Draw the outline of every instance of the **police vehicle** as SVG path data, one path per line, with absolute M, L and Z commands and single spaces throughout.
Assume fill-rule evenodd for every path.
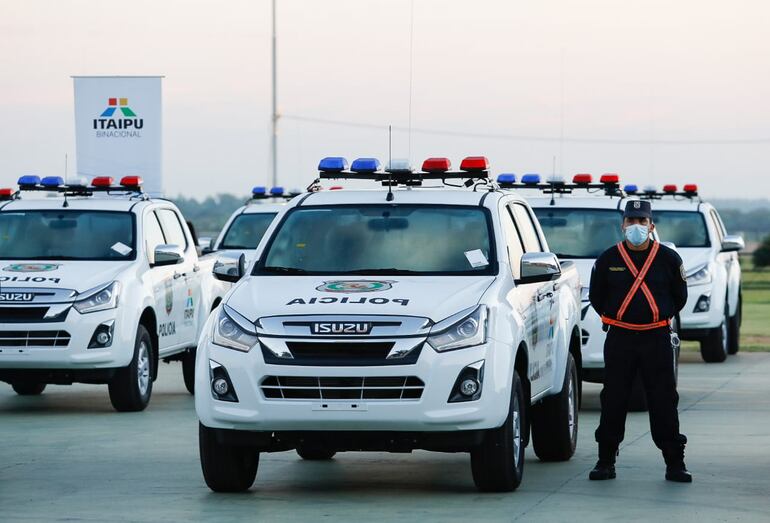
M 571 183 L 565 183 L 563 179 L 555 177 L 543 182 L 539 174 L 525 174 L 517 184 L 515 174 L 506 173 L 498 176 L 498 181 L 503 188 L 535 189 L 527 194 L 527 199 L 539 220 L 551 248 L 560 260 L 574 262 L 580 275 L 581 287 L 582 350 L 580 356 L 581 380 L 601 384 L 604 379 L 604 348 L 605 334 L 600 317 L 590 304 L 588 296 L 591 272 L 597 257 L 608 248 L 624 240 L 621 228 L 623 210 L 628 197 L 621 188 L 618 174 L 610 173 L 600 176 L 599 182 L 595 183 L 591 174 L 583 173 L 574 175 Z M 635 411 L 646 410 L 646 399 L 641 377 L 636 377 L 629 402 L 629 408 Z M 660 240 L 654 230 L 653 239 Z M 674 364 L 678 365 L 678 350 Z
M 489 178 L 486 157 L 466 157 L 456 173 L 447 158 L 428 158 L 419 173 L 395 161 L 383 172 L 377 159 L 357 159 L 348 171 L 345 159 L 334 156 L 320 161 L 320 179 L 355 179 L 384 184 L 375 190 L 311 191 L 291 201 L 282 217 L 269 227 L 250 266 L 221 264 L 213 268 L 219 278 L 237 282 L 202 330 L 196 372 L 196 409 L 199 419 L 200 456 L 205 482 L 214 491 L 247 490 L 255 480 L 260 453 L 296 450 L 304 459 L 329 459 L 338 451 L 380 451 L 409 452 L 415 449 L 470 453 L 472 476 L 479 490 L 510 491 L 520 484 L 531 429 L 536 454 L 543 460 L 568 460 L 574 453 L 578 427 L 579 279 L 573 264 L 558 264 L 526 200 L 499 189 Z
M 194 385 L 195 346 L 202 326 L 215 303 L 224 295 L 226 285 L 210 276 L 214 260 L 202 263 L 197 256 L 193 236 L 176 206 L 168 201 L 149 197 L 141 191 L 141 177 L 125 176 L 116 187 L 110 177 L 95 177 L 90 184 L 65 184 L 61 177 L 22 176 L 19 180 L 19 191 L 0 191 L 0 296 L 0 378 L 22 395 L 40 394 L 48 384 L 95 383 L 108 384 L 110 402 L 117 411 L 140 411 L 148 405 L 160 360 L 182 360 L 185 381 L 191 393 Z
M 661 238 L 676 244 L 678 252 L 683 259 L 688 285 L 688 301 L 681 313 L 681 323 L 680 334 L 682 339 L 699 341 L 702 358 L 707 362 L 723 362 L 728 355 L 738 353 L 742 312 L 741 271 L 737 253 L 745 247 L 741 235 L 729 235 L 716 209 L 699 197 L 697 184 L 685 184 L 682 191 L 678 191 L 676 185 L 668 184 L 660 191 L 648 186 L 639 192 L 635 186 L 627 187 L 631 193 L 641 198 L 653 199 L 653 218 Z
M 203 254 L 208 254 L 214 252 L 232 254 L 236 256 L 244 254 L 249 258 L 275 217 L 286 208 L 286 202 L 299 194 L 299 190 L 286 193 L 283 187 L 272 187 L 269 191 L 263 186 L 257 186 L 252 189 L 252 198 L 233 213 L 227 221 L 219 235 L 212 242 L 211 247 L 203 249 Z

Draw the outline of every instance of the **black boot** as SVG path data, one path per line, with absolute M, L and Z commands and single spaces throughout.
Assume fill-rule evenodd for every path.
M 615 464 L 617 453 L 617 446 L 599 443 L 599 459 L 594 468 L 589 474 L 589 480 L 602 480 L 615 479 L 616 477 Z
M 663 454 L 666 465 L 666 470 L 665 479 L 669 481 L 687 483 L 692 483 L 692 476 L 687 470 L 684 460 L 684 451 L 685 445 L 680 443 L 675 443 L 667 446 L 663 451 Z

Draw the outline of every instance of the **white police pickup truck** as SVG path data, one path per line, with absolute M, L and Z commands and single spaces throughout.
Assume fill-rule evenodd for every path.
M 742 310 L 741 281 L 741 270 L 737 253 L 744 248 L 744 239 L 737 235 L 729 235 L 716 209 L 699 197 L 697 185 L 687 183 L 679 193 L 675 185 L 665 185 L 661 192 L 650 186 L 639 193 L 639 197 L 653 199 L 653 218 L 660 237 L 675 244 L 685 266 L 688 288 L 688 301 L 681 313 L 680 335 L 682 339 L 699 341 L 702 358 L 707 362 L 723 362 L 728 355 L 738 353 Z
M 117 187 L 109 177 L 95 177 L 90 185 L 65 185 L 60 177 L 23 176 L 19 181 L 20 190 L 13 194 L 6 190 L 0 205 L 0 378 L 22 395 L 40 394 L 47 384 L 108 383 L 111 403 L 118 411 L 138 411 L 147 407 L 160 360 L 181 359 L 186 382 L 192 393 L 196 343 L 202 326 L 216 301 L 224 294 L 226 285 L 210 276 L 214 260 L 199 262 L 192 236 L 177 207 L 163 199 L 152 199 L 140 191 L 140 177 L 124 177 Z
M 568 460 L 574 453 L 577 434 L 577 382 L 580 342 L 578 273 L 571 264 L 560 265 L 549 249 L 532 211 L 522 198 L 499 190 L 489 179 L 486 157 L 465 158 L 459 172 L 451 172 L 448 158 L 427 159 L 419 173 L 395 165 L 383 172 L 375 159 L 356 159 L 349 172 L 344 158 L 326 158 L 318 165 L 323 179 L 353 178 L 385 183 L 387 190 L 312 191 L 291 201 L 285 214 L 268 229 L 246 274 L 243 266 L 216 266 L 217 276 L 237 283 L 206 323 L 198 346 L 196 410 L 200 420 L 200 455 L 205 482 L 215 491 L 247 490 L 255 480 L 260 452 L 296 450 L 305 459 L 330 459 L 337 451 L 411 451 L 415 449 L 470 453 L 474 481 L 481 491 L 513 491 L 520 483 L 531 428 L 536 454 L 543 460 Z M 473 190 L 456 190 L 446 187 L 421 187 L 428 180 L 464 180 Z
M 213 240 L 211 245 L 203 250 L 204 255 L 214 252 L 221 254 L 229 253 L 235 255 L 245 254 L 248 260 L 253 253 L 269 226 L 280 212 L 286 209 L 286 201 L 299 194 L 298 192 L 286 193 L 283 187 L 272 187 L 269 191 L 263 186 L 255 186 L 252 190 L 252 198 L 242 206 L 235 210 L 223 227 L 218 237 Z
M 535 189 L 534 196 L 527 195 L 527 199 L 538 218 L 550 246 L 560 261 L 574 261 L 580 275 L 581 285 L 581 319 L 582 349 L 579 364 L 581 381 L 600 383 L 604 382 L 604 342 L 606 337 L 600 317 L 591 306 L 588 297 L 591 272 L 597 257 L 605 250 L 613 245 L 623 241 L 621 226 L 623 209 L 627 200 L 626 193 L 620 189 L 619 176 L 613 173 L 608 173 L 601 176 L 598 183 L 594 182 L 591 174 L 576 174 L 569 184 L 558 178 L 543 182 L 538 174 L 525 174 L 518 184 L 513 174 L 500 174 L 497 181 L 504 188 Z M 636 377 L 629 403 L 629 409 L 635 411 L 646 410 L 646 398 L 641 378 Z M 655 230 L 652 235 L 656 240 L 660 239 Z M 678 350 L 673 365 L 678 365 Z M 634 186 L 626 185 L 630 190 Z

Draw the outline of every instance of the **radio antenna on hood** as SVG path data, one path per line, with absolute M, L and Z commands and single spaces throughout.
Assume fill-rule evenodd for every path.
M 386 197 L 386 201 L 393 201 L 394 197 L 392 190 L 392 175 L 390 171 L 390 167 L 392 166 L 392 125 L 388 125 L 388 141 L 389 145 L 388 158 L 388 168 L 387 170 L 389 178 L 388 183 L 388 192 Z

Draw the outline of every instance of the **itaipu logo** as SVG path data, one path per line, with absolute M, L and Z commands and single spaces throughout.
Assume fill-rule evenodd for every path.
M 60 264 L 12 264 L 3 268 L 4 271 L 13 272 L 46 272 L 55 270 L 59 268 Z
M 388 290 L 392 288 L 392 281 L 349 280 L 342 281 L 328 281 L 317 287 L 316 290 L 326 292 L 354 293 L 361 292 L 372 292 Z
M 141 137 L 140 131 L 143 127 L 144 121 L 128 106 L 128 98 L 108 98 L 107 107 L 99 116 L 93 120 L 93 128 L 96 132 L 96 137 L 117 137 L 121 138 L 134 137 Z

